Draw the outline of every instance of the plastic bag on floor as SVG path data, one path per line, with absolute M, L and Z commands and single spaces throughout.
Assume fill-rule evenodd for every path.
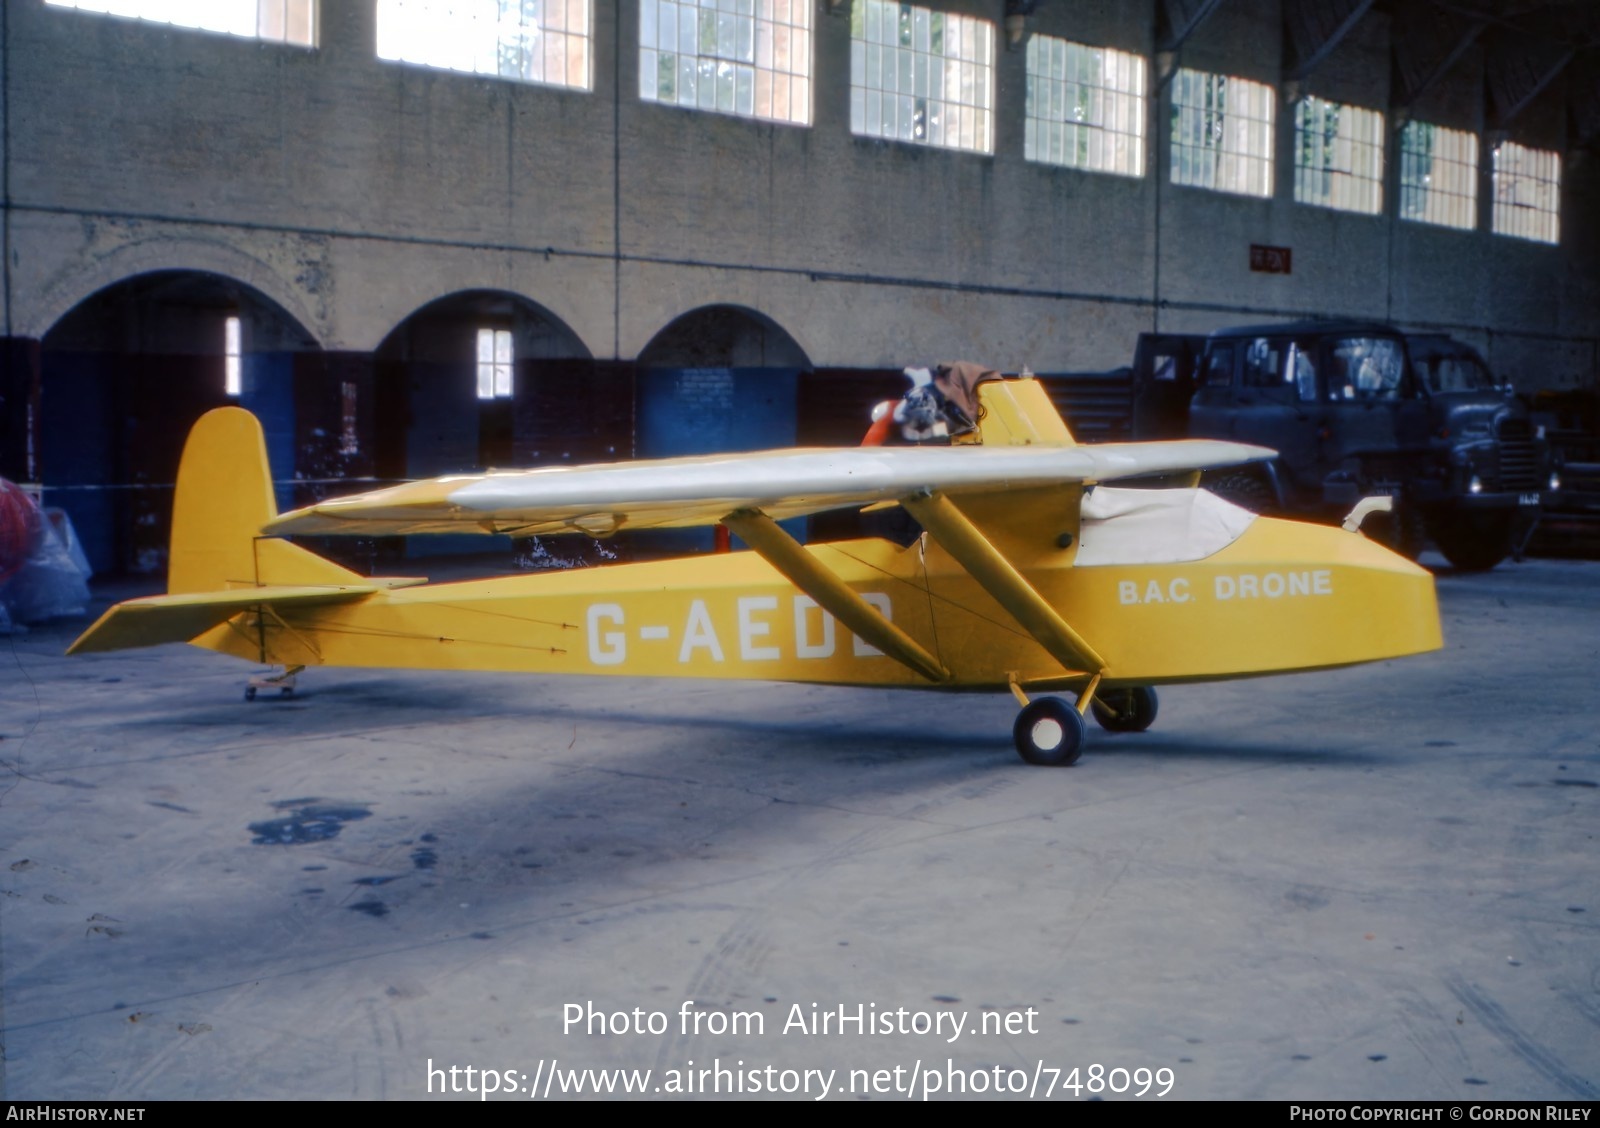
M 67 514 L 59 510 L 40 510 L 30 497 L 14 484 L 0 478 L 0 608 L 10 622 L 29 623 L 57 617 L 83 614 L 89 597 L 87 582 L 90 571 Z

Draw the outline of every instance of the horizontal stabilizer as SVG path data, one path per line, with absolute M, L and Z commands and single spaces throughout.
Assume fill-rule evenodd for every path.
M 1080 446 L 979 446 L 804 449 L 706 456 L 447 477 L 327 501 L 271 519 L 263 529 L 270 535 L 393 535 L 478 532 L 493 534 L 532 535 L 573 532 L 602 537 L 622 528 L 664 528 L 714 524 L 737 510 L 759 510 L 777 521 L 832 509 L 903 499 L 926 491 L 958 494 L 1101 482 L 1231 466 L 1274 457 L 1273 450 L 1211 439 Z
M 126 601 L 111 608 L 68 649 L 68 655 L 127 649 L 191 640 L 242 612 L 267 605 L 276 608 L 342 603 L 362 599 L 381 589 L 372 585 L 331 587 L 266 586 L 225 591 L 156 596 Z

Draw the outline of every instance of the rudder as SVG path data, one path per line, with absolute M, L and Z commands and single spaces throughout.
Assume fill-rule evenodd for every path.
M 978 385 L 977 392 L 982 410 L 978 419 L 982 442 L 988 446 L 1035 445 L 1065 447 L 1077 445 L 1077 441 L 1043 386 L 1036 378 L 1022 378 L 986 381 Z
M 346 584 L 360 576 L 282 540 L 262 538 L 259 530 L 277 514 L 263 431 L 253 413 L 232 406 L 210 410 L 195 423 L 186 442 L 177 477 L 170 544 L 168 594 L 211 592 L 273 584 Z

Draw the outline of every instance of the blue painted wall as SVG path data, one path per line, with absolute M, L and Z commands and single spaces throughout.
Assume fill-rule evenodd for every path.
M 295 354 L 290 352 L 248 353 L 243 359 L 239 405 L 255 414 L 263 428 L 277 505 L 281 512 L 294 507 L 294 480 L 296 467 L 294 372 Z
M 646 368 L 639 373 L 636 452 L 639 458 L 660 458 L 688 455 L 759 450 L 794 446 L 796 434 L 796 394 L 799 370 L 794 368 Z M 713 529 L 688 529 L 638 534 L 650 552 L 674 553 L 711 552 L 714 546 Z M 783 523 L 793 536 L 803 539 L 806 522 L 802 520 Z

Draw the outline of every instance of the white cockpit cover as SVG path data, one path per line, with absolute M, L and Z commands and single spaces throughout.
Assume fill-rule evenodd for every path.
M 1143 489 L 1097 486 L 1082 497 L 1078 566 L 1178 563 L 1203 559 L 1223 549 L 1244 533 L 1256 515 L 1203 489 Z

